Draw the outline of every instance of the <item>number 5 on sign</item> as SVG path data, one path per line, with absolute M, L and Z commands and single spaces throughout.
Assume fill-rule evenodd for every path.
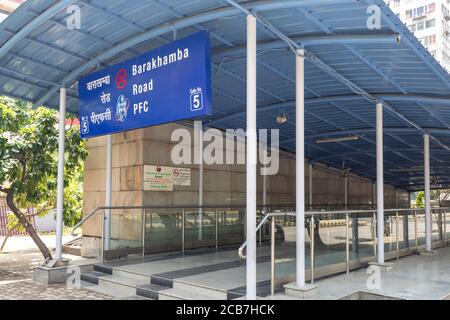
M 192 89 L 190 92 L 190 103 L 191 111 L 203 110 L 203 93 L 201 88 L 195 88 L 197 89 Z

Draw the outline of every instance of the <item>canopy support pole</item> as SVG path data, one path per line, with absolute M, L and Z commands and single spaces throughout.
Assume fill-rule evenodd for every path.
M 305 173 L 304 144 L 305 140 L 304 115 L 304 54 L 303 50 L 297 50 L 296 59 L 296 238 L 296 284 L 299 289 L 305 286 L 305 179 L 304 177 Z
M 256 163 L 257 159 L 257 147 L 256 124 L 257 119 L 256 100 L 257 94 L 256 90 L 257 80 L 257 59 L 256 18 L 250 14 L 247 17 L 247 141 L 246 150 L 247 154 L 246 159 L 246 224 L 247 246 L 246 273 L 246 296 L 247 300 L 256 300 L 256 215 L 257 177 L 256 173 L 257 169 Z
M 304 105 L 304 89 L 305 85 L 304 74 L 304 51 L 298 48 L 296 51 L 296 194 L 295 192 L 296 200 L 296 282 L 288 284 L 284 286 L 286 295 L 291 295 L 301 299 L 314 295 L 318 286 L 311 284 L 306 284 L 305 279 L 305 155 L 305 129 L 304 116 L 305 112 Z M 310 239 L 312 246 L 312 251 L 314 248 L 314 232 L 311 232 Z M 313 258 L 311 254 L 311 265 Z
M 312 212 L 313 202 L 313 170 L 312 163 L 309 163 L 309 208 Z
M 195 135 L 198 142 L 198 148 L 197 153 L 198 151 L 199 171 L 199 176 L 198 199 L 199 212 L 198 216 L 198 223 L 199 227 L 198 232 L 198 241 L 203 239 L 203 207 L 204 173 L 203 150 L 203 121 L 195 121 L 194 124 Z
M 424 184 L 425 194 L 425 232 L 426 244 L 425 242 L 426 251 L 431 252 L 432 250 L 432 241 L 431 237 L 432 229 L 431 208 L 430 203 L 430 151 L 429 138 L 429 134 L 424 134 L 423 138 L 424 138 Z
M 376 106 L 376 158 L 377 178 L 376 183 L 377 191 L 376 195 L 377 221 L 377 263 L 380 265 L 384 264 L 384 205 L 384 184 L 383 151 L 383 103 L 377 103 Z
M 105 207 L 111 207 L 112 182 L 112 134 L 108 135 L 107 134 L 106 156 L 105 179 Z M 104 250 L 109 250 L 110 248 L 111 219 L 111 209 L 105 209 L 104 224 Z
M 66 103 L 66 88 L 62 87 L 60 90 L 60 97 L 59 120 L 59 126 L 58 149 L 58 161 L 57 184 L 57 199 L 56 222 L 56 249 L 55 258 L 57 261 L 62 259 L 62 245 L 63 223 L 63 216 L 64 194 L 64 164 L 65 142 L 65 125 Z

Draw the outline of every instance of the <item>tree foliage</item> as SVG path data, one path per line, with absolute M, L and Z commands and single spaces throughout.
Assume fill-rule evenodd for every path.
M 416 202 L 416 206 L 419 208 L 424 208 L 425 205 L 424 200 L 424 193 L 425 192 L 421 191 L 417 193 Z
M 21 226 L 28 232 L 35 242 L 39 241 L 36 237 L 35 230 L 29 228 L 33 226 L 25 221 L 26 216 L 21 208 L 34 207 L 37 215 L 44 215 L 56 207 L 58 151 L 58 117 L 55 111 L 41 107 L 36 109 L 32 109 L 21 101 L 0 97 L 0 190 L 6 194 L 8 204 Z M 79 133 L 79 128 L 72 126 L 66 126 L 65 137 L 65 178 L 64 183 L 65 189 L 64 220 L 67 225 L 73 225 L 81 216 L 81 186 L 83 162 L 87 155 L 87 151 Z M 42 243 L 36 243 L 47 259 L 50 252 L 42 247 Z

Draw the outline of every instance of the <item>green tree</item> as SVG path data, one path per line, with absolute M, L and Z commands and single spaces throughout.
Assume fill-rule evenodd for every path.
M 32 224 L 28 220 L 23 208 L 34 207 L 37 215 L 44 215 L 56 207 L 58 147 L 58 121 L 56 112 L 43 107 L 32 109 L 21 101 L 0 97 L 0 192 L 6 194 L 6 202 L 13 213 L 17 224 L 26 230 L 46 259 L 52 259 L 50 251 L 40 238 Z M 71 225 L 81 217 L 81 195 L 78 182 L 80 182 L 83 162 L 87 155 L 85 145 L 79 134 L 79 128 L 72 126 L 66 126 L 65 138 L 65 188 L 64 219 L 65 223 Z
M 425 192 L 421 191 L 417 193 L 416 202 L 416 206 L 419 208 L 424 208 L 425 205 L 424 200 L 424 193 Z

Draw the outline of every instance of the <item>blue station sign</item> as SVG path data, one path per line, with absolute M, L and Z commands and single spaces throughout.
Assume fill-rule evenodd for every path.
M 212 114 L 211 93 L 210 47 L 208 32 L 202 31 L 182 39 L 167 44 L 159 48 L 126 61 L 86 76 L 79 80 L 80 128 L 82 138 L 88 138 L 177 121 L 205 116 Z

